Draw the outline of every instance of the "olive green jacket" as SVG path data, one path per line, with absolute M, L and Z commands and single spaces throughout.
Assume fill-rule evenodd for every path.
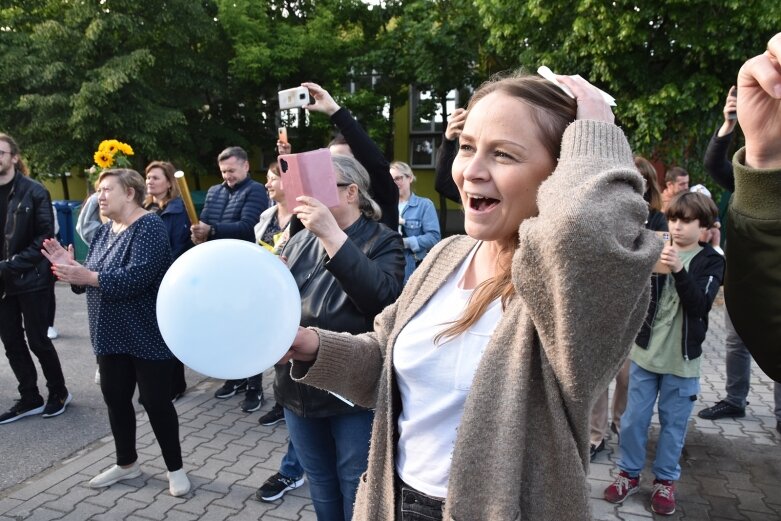
M 736 153 L 733 159 L 735 182 L 735 191 L 730 203 L 726 231 L 726 252 L 725 299 L 730 318 L 737 332 L 762 370 L 774 380 L 781 381 L 781 170 L 759 170 L 745 166 L 745 147 Z

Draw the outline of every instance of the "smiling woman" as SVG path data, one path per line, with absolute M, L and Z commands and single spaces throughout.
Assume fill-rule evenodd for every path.
M 44 241 L 42 252 L 50 262 L 58 279 L 71 285 L 74 293 L 86 293 L 91 343 L 99 364 L 101 389 L 106 405 L 116 450 L 116 464 L 90 480 L 90 488 L 103 488 L 141 475 L 136 448 L 136 419 L 132 398 L 137 385 L 141 402 L 148 415 L 168 471 L 169 491 L 172 496 L 182 496 L 190 490 L 190 482 L 183 468 L 179 436 L 178 415 L 171 401 L 171 384 L 176 359 L 166 345 L 159 331 L 155 309 L 158 290 L 163 277 L 171 264 L 171 250 L 161 218 L 143 209 L 144 180 L 137 171 L 126 169 L 110 169 L 100 173 L 97 189 L 100 214 L 110 219 L 95 232 L 84 266 L 75 261 L 72 248 L 65 250 L 55 238 Z
M 316 329 L 300 329 L 292 350 L 292 376 L 304 383 L 331 390 L 365 407 L 376 406 L 368 468 L 356 498 L 354 520 L 406 520 L 408 505 L 425 510 L 426 519 L 591 519 L 586 481 L 589 440 L 588 421 L 592 399 L 616 372 L 641 322 L 648 302 L 648 278 L 661 246 L 643 224 L 647 215 L 642 179 L 634 167 L 630 148 L 598 90 L 579 77 L 556 77 L 577 96 L 573 101 L 552 83 L 538 77 L 524 76 L 495 80 L 480 87 L 471 100 L 452 171 L 465 208 L 466 236 L 450 238 L 437 245 L 413 274 L 399 299 L 376 318 L 372 334 L 352 336 Z M 560 501 L 561 490 L 567 490 L 567 501 Z

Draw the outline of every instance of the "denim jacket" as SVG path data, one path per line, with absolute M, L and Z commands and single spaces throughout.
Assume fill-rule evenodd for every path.
M 417 265 L 421 262 L 428 252 L 441 238 L 438 217 L 434 206 L 431 200 L 416 195 L 412 193 L 400 216 L 405 222 L 401 227 L 406 264 L 405 269 L 405 284 Z

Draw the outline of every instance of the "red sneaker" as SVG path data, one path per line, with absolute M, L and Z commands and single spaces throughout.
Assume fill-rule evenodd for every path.
M 670 480 L 663 480 L 655 479 L 654 482 L 651 500 L 651 508 L 653 512 L 662 515 L 671 515 L 676 511 L 675 494 L 675 489 L 674 482 Z
M 633 477 L 624 471 L 620 471 L 620 472 L 613 484 L 607 487 L 604 492 L 604 499 L 609 502 L 614 503 L 621 503 L 630 495 L 639 491 L 640 475 Z

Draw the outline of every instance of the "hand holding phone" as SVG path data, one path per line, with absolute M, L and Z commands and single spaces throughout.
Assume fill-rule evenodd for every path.
M 280 109 L 284 110 L 293 108 L 304 107 L 310 104 L 310 98 L 309 91 L 306 87 L 301 86 L 284 90 L 279 92 L 278 94 Z
M 671 273 L 670 267 L 662 261 L 662 257 L 660 256 L 655 265 L 653 269 L 653 273 L 666 274 Z M 672 244 L 671 233 L 664 231 L 655 231 L 656 235 L 664 242 L 665 247 Z
M 302 195 L 313 197 L 327 207 L 335 207 L 339 205 L 339 198 L 336 177 L 333 168 L 329 149 L 325 148 L 296 154 L 284 154 L 277 157 L 282 175 L 282 180 L 285 190 L 285 196 L 290 208 L 297 207 L 296 198 Z

